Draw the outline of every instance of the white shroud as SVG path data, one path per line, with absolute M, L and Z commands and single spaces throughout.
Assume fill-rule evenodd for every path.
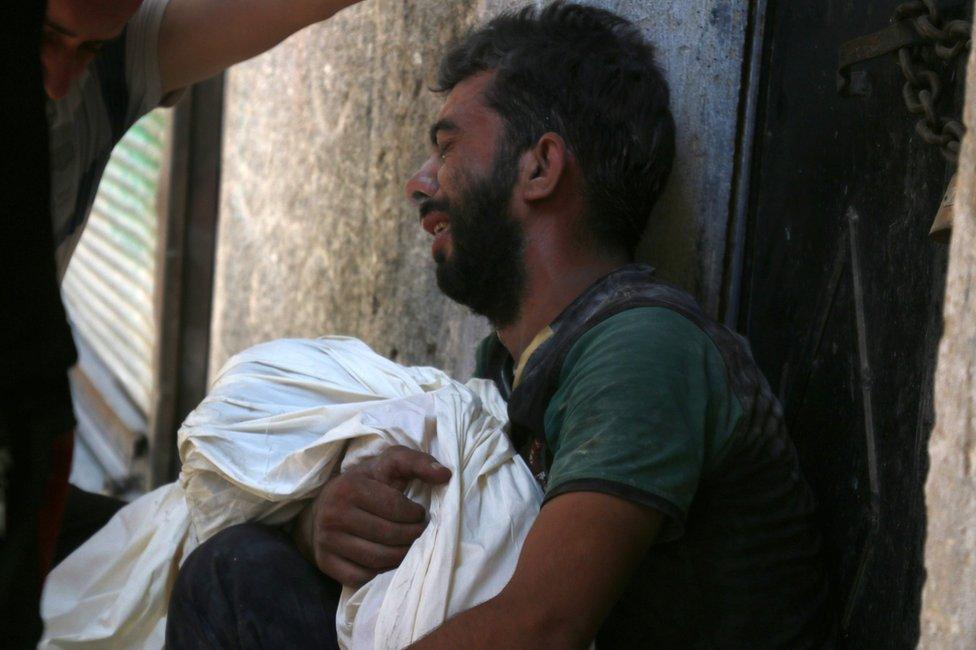
M 431 454 L 454 473 L 447 485 L 431 488 L 416 481 L 407 488 L 407 496 L 427 508 L 431 522 L 397 569 L 378 576 L 361 588 L 343 590 L 336 622 L 340 643 L 347 648 L 402 648 L 440 625 L 444 620 L 497 594 L 511 577 L 522 544 L 542 502 L 541 490 L 505 435 L 506 406 L 491 383 L 479 380 L 459 384 L 437 369 L 403 367 L 379 356 L 355 338 L 330 337 L 317 340 L 282 340 L 256 346 L 230 359 L 217 377 L 209 395 L 187 419 L 178 434 L 182 471 L 178 482 L 155 490 L 123 508 L 107 525 L 51 572 L 41 601 L 45 632 L 41 647 L 163 648 L 167 601 L 179 567 L 192 549 L 224 528 L 250 520 L 278 526 L 292 520 L 341 462 L 341 472 L 397 444 Z

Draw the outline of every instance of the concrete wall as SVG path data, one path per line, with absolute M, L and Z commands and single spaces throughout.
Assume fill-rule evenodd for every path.
M 215 292 L 211 374 L 231 355 L 252 344 L 271 338 L 339 333 L 360 337 L 381 353 L 407 363 L 434 364 L 464 378 L 473 368 L 472 347 L 487 331 L 486 323 L 440 296 L 434 281 L 428 239 L 403 196 L 402 185 L 426 155 L 425 133 L 442 100 L 426 90 L 444 47 L 467 28 L 506 7 L 522 4 L 511 0 L 368 0 L 319 25 L 311 27 L 265 55 L 231 70 L 227 80 L 220 229 Z M 713 313 L 717 309 L 729 208 L 747 0 L 608 0 L 594 3 L 622 13 L 637 23 L 659 46 L 662 63 L 671 82 L 679 134 L 679 157 L 675 174 L 641 254 L 661 269 L 664 275 L 690 288 Z
M 920 647 L 943 650 L 976 648 L 976 140 L 973 135 L 976 124 L 976 56 L 971 56 L 968 69 L 965 121 L 969 132 L 963 143 L 944 310 L 945 323 L 935 387 L 937 420 L 929 444 L 930 468 L 926 486 L 926 500 L 928 523 L 925 559 L 927 577 L 924 589 Z

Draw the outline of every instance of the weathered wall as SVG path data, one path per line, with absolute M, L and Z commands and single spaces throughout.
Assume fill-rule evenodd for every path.
M 976 648 L 976 140 L 973 136 L 976 120 L 976 57 L 971 57 L 968 70 L 965 120 L 970 134 L 964 140 L 959 172 L 959 187 L 956 205 L 944 310 L 945 325 L 936 380 L 936 422 L 929 445 L 931 465 L 926 486 L 928 525 L 925 560 L 927 576 L 923 599 L 921 647 L 942 650 Z
M 425 156 L 425 130 L 442 101 L 425 90 L 444 47 L 465 29 L 506 7 L 523 4 L 513 0 L 369 0 L 320 25 L 309 28 L 267 54 L 230 71 L 227 84 L 220 232 L 215 293 L 211 373 L 230 355 L 256 342 L 277 337 L 344 333 L 364 339 L 379 352 L 409 363 L 429 363 L 465 377 L 473 368 L 472 347 L 487 330 L 485 323 L 438 295 L 429 258 L 429 242 L 402 193 L 402 185 Z M 670 278 L 694 290 L 714 313 L 718 303 L 731 185 L 747 0 L 606 0 L 595 3 L 626 15 L 640 25 L 659 46 L 663 66 L 672 84 L 680 152 L 675 174 L 641 254 Z

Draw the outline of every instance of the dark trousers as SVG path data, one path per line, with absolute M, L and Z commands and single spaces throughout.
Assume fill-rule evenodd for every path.
M 253 649 L 309 648 L 324 649 L 338 648 L 335 626 L 335 618 L 341 587 L 322 573 L 302 556 L 289 538 L 279 530 L 256 524 L 242 524 L 222 531 L 196 549 L 187 559 L 179 574 L 170 600 L 165 643 L 169 650 L 230 648 Z

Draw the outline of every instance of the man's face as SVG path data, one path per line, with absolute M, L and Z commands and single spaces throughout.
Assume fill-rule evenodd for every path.
M 518 173 L 518 155 L 505 145 L 503 124 L 498 114 L 485 105 L 483 90 L 492 77 L 486 73 L 466 80 L 453 89 L 430 133 L 432 154 L 406 185 L 407 194 L 418 206 L 422 227 L 433 236 L 432 255 L 437 265 L 436 273 L 439 287 L 447 296 L 486 317 L 498 328 L 512 323 L 517 316 L 524 284 L 523 235 L 521 224 L 511 215 L 510 204 Z
M 41 54 L 45 90 L 48 97 L 55 100 L 64 97 L 68 92 L 73 81 L 79 77 L 105 44 L 120 35 L 127 21 L 134 15 L 143 0 L 49 0 L 43 31 Z

